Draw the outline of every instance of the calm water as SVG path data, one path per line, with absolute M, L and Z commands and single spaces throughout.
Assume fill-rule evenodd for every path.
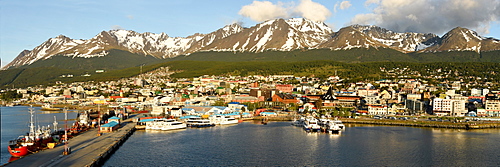
M 14 107 L 0 107 L 1 121 L 1 145 L 0 149 L 1 153 L 0 160 L 0 165 L 7 163 L 11 157 L 7 149 L 8 143 L 9 141 L 14 139 L 29 132 L 29 125 L 30 118 L 29 107 L 25 106 L 16 106 Z M 54 117 L 55 115 L 58 123 L 59 123 L 58 128 L 64 128 L 64 119 L 65 117 L 63 111 L 55 112 L 48 112 L 40 111 L 41 107 L 33 107 L 35 111 L 34 118 L 35 122 L 35 126 L 45 126 L 49 125 L 53 128 Z M 68 111 L 68 119 L 75 119 L 77 114 L 77 113 L 73 111 Z M 75 121 L 68 121 L 69 126 Z
M 306 133 L 300 128 L 291 126 L 289 122 L 271 122 L 267 125 L 254 124 L 250 122 L 245 122 L 237 125 L 219 126 L 203 129 L 189 129 L 174 131 L 136 131 L 109 159 L 103 166 L 500 166 L 500 129 L 495 129 L 470 131 L 386 126 L 350 126 L 340 135 Z

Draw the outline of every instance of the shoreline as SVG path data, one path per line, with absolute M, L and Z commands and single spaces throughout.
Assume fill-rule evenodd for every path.
M 399 126 L 422 127 L 436 128 L 459 129 L 493 129 L 500 128 L 500 122 L 486 121 L 459 122 L 455 123 L 451 122 L 427 121 L 417 120 L 387 120 L 363 119 L 343 118 L 339 118 L 343 123 L 348 124 L 363 124 L 378 125 Z M 250 120 L 255 121 L 261 121 L 264 119 L 267 121 L 292 121 L 295 116 L 289 115 L 284 116 L 280 115 L 281 116 L 270 117 L 256 116 L 252 118 L 244 119 L 244 121 Z M 82 110 L 97 109 L 97 106 L 79 106 L 67 104 L 65 105 L 54 105 L 54 107 L 62 108 L 66 107 L 69 109 L 78 110 Z M 104 105 L 100 110 L 108 109 Z M 42 106 L 36 104 L 32 106 Z M 30 104 L 20 104 L 23 105 L 32 105 Z
M 339 118 L 345 124 L 363 124 L 378 125 L 399 126 L 422 127 L 434 128 L 457 129 L 491 129 L 500 128 L 500 122 L 472 122 L 468 123 L 462 122 L 455 123 L 449 122 L 425 121 L 418 121 L 408 120 L 404 121 L 396 120 L 379 120 L 361 119 L 343 118 Z M 257 116 L 250 120 L 259 121 L 265 118 L 269 121 L 290 121 L 294 120 L 292 116 L 288 116 L 268 117 Z
M 422 127 L 434 128 L 457 129 L 467 129 L 465 130 L 474 129 L 491 129 L 500 128 L 500 123 L 498 122 L 483 122 L 463 123 L 459 123 L 441 122 L 419 121 L 403 121 L 381 120 L 365 120 L 345 119 L 340 119 L 343 123 L 350 124 L 363 124 L 378 125 L 399 126 Z

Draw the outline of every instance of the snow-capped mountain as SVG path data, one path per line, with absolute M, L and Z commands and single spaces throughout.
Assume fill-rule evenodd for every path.
M 364 33 L 350 26 L 342 28 L 337 32 L 333 34 L 329 40 L 325 42 L 320 45 L 320 48 L 328 48 L 332 50 L 342 50 L 356 48 L 363 48 L 376 47 L 374 48 L 383 47 L 388 47 L 381 43 L 371 38 L 371 37 Z
M 374 26 L 353 25 L 351 27 L 369 36 L 374 40 L 379 42 L 391 48 L 405 52 L 409 52 L 418 51 L 424 49 L 437 43 L 439 38 L 437 35 L 429 33 L 425 34 L 421 33 L 411 33 L 413 32 L 400 33 L 394 32 L 380 27 Z
M 497 39 L 489 38 L 485 38 L 480 36 L 475 32 L 471 30 L 464 28 L 458 27 L 453 29 L 447 33 L 441 38 L 437 44 L 425 49 L 425 51 L 472 51 L 476 52 L 496 50 L 500 50 L 500 41 Z
M 282 19 L 271 20 L 264 22 L 235 34 L 223 39 L 216 40 L 211 44 L 200 49 L 203 51 L 240 51 L 261 52 L 267 50 L 272 50 L 287 51 L 304 48 L 315 48 L 320 44 L 328 40 L 328 36 L 332 33 L 331 29 L 323 23 L 310 21 L 310 20 L 299 18 L 286 20 Z
M 300 49 L 315 49 L 328 48 L 332 50 L 359 48 L 391 48 L 405 53 L 413 52 L 468 51 L 479 52 L 483 51 L 500 50 L 500 41 L 497 39 L 480 37 L 476 32 L 463 28 L 455 28 L 441 38 L 434 34 L 414 33 L 399 33 L 375 26 L 354 25 L 342 28 L 337 32 L 333 32 L 326 24 L 301 18 L 283 19 L 269 20 L 249 28 L 244 28 L 237 24 L 230 24 L 209 34 L 196 34 L 186 37 L 171 37 L 164 33 L 140 33 L 128 30 L 116 30 L 104 31 L 87 40 L 81 40 L 71 39 L 62 35 L 50 39 L 30 51 L 24 51 L 3 69 L 31 64 L 39 60 L 47 59 L 55 55 L 90 58 L 108 55 L 108 50 L 117 49 L 143 55 L 150 55 L 159 59 L 164 59 L 203 51 L 259 52 L 268 50 L 285 51 Z

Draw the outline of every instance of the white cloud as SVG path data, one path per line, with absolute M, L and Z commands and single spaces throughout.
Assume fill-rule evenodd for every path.
M 365 2 L 365 6 L 368 6 L 372 4 L 380 4 L 380 0 L 368 0 L 366 1 Z
M 253 1 L 252 4 L 243 6 L 238 13 L 239 14 L 245 17 L 247 17 L 255 21 L 260 22 L 272 19 L 283 18 L 289 18 L 293 16 L 301 17 L 315 21 L 324 21 L 331 16 L 331 12 L 323 5 L 318 3 L 311 0 L 301 0 L 299 4 L 296 7 L 293 2 L 288 3 L 284 3 L 280 1 L 278 3 L 274 4 L 268 1 Z
M 394 0 L 367 0 L 364 5 L 375 5 L 370 14 L 359 14 L 352 18 L 350 24 L 372 24 L 376 25 L 400 32 L 430 32 L 440 34 L 448 31 L 458 26 L 473 29 L 482 34 L 487 34 L 491 23 L 500 20 L 500 0 L 420 0 L 416 1 Z
M 253 3 L 242 7 L 238 14 L 249 18 L 255 21 L 260 22 L 272 19 L 281 18 L 285 18 L 289 17 L 289 15 L 285 7 L 283 7 L 282 3 L 276 4 L 278 5 L 271 3 L 273 2 L 265 1 L 253 1 Z
M 323 22 L 331 16 L 331 12 L 324 6 L 321 4 L 314 2 L 311 0 L 301 0 L 300 4 L 295 8 L 295 11 L 305 18 L 308 19 L 315 21 L 319 21 Z
M 349 2 L 351 1 L 342 1 L 340 4 L 340 9 L 343 10 L 347 9 L 353 5 Z
M 113 30 L 123 30 L 124 28 L 118 25 L 114 25 L 110 28 Z

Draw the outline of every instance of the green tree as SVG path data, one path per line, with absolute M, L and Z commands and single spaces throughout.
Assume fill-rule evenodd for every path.
M 8 101 L 12 101 L 22 98 L 22 94 L 17 93 L 17 91 L 6 91 L 5 93 L 1 94 L 1 97 L 0 98 L 3 100 Z

